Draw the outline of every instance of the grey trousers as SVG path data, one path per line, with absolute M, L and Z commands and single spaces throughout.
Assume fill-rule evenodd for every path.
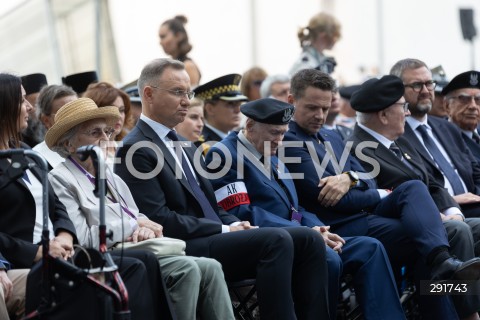
M 465 261 L 469 260 L 477 256 L 476 246 L 478 245 L 480 233 L 480 218 L 466 218 L 465 222 L 453 220 L 443 221 L 444 225 L 446 229 L 450 246 L 449 252 L 460 260 Z M 452 296 L 452 300 L 454 303 L 456 311 L 460 318 L 462 318 L 472 314 L 480 310 L 480 297 L 474 295 L 466 296 Z
M 159 262 L 164 280 L 175 310 L 178 320 L 189 320 L 197 318 L 197 311 L 202 319 L 208 319 L 229 320 L 234 318 L 231 302 L 227 286 L 225 280 L 221 264 L 213 259 L 201 257 L 185 256 L 166 256 L 159 258 Z
M 475 256 L 478 257 L 480 256 L 480 218 L 466 218 L 465 221 L 469 226 L 473 237 L 474 249 Z
M 10 320 L 9 314 L 14 315 L 19 318 L 24 315 L 25 309 L 26 287 L 27 276 L 31 269 L 16 269 L 7 271 L 7 276 L 11 281 L 13 285 L 13 289 L 10 297 L 5 302 L 4 290 L 3 286 L 0 286 L 0 319 L 5 320 Z

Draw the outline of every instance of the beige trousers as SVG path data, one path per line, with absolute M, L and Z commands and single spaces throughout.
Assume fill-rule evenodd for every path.
M 30 269 L 18 269 L 7 271 L 7 275 L 13 283 L 13 290 L 11 296 L 5 302 L 4 289 L 0 284 L 0 319 L 10 320 L 9 314 L 16 317 L 16 318 L 20 318 L 24 314 L 25 310 L 26 286 L 27 278 Z

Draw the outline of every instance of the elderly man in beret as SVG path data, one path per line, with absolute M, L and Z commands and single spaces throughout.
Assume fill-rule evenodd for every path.
M 225 168 L 226 156 L 232 159 L 227 173 L 211 180 L 214 188 L 217 201 L 224 209 L 240 218 L 260 227 L 289 227 L 301 225 L 317 230 L 324 238 L 327 249 L 330 315 L 335 318 L 336 305 L 339 297 L 340 277 L 343 269 L 345 273 L 353 274 L 355 291 L 359 298 L 365 319 L 383 319 L 388 314 L 389 319 L 404 319 L 405 316 L 400 303 L 394 279 L 387 256 L 382 244 L 378 240 L 367 237 L 350 237 L 343 239 L 339 236 L 329 232 L 329 226 L 325 226 L 315 214 L 307 211 L 299 206 L 297 193 L 291 177 L 281 160 L 276 155 L 277 148 L 281 143 L 294 112 L 294 106 L 268 97 L 247 103 L 241 106 L 241 112 L 247 117 L 245 129 L 239 133 L 234 132 L 210 149 L 206 158 L 207 168 Z M 216 173 L 214 169 L 210 169 L 212 174 Z M 241 176 L 236 174 L 242 172 Z
M 296 108 L 294 119 L 290 124 L 284 139 L 285 154 L 291 159 L 286 165 L 291 173 L 303 173 L 303 179 L 294 179 L 299 197 L 299 203 L 307 210 L 316 214 L 342 236 L 371 236 L 381 241 L 389 255 L 390 261 L 395 271 L 400 270 L 400 266 L 426 263 L 432 279 L 468 279 L 472 280 L 480 278 L 480 259 L 476 258 L 463 262 L 451 256 L 448 250 L 449 246 L 444 227 L 438 213 L 438 209 L 431 198 L 425 185 L 419 181 L 410 181 L 403 183 L 392 191 L 378 188 L 374 180 L 370 179 L 358 161 L 349 154 L 340 138 L 324 132 L 321 128 L 331 103 L 335 82 L 330 76 L 315 70 L 302 70 L 292 78 L 290 101 Z M 455 319 L 457 315 L 448 300 L 428 310 L 430 314 L 435 313 L 436 319 Z M 400 92 L 396 102 L 403 104 L 404 100 Z M 416 273 L 417 278 L 427 279 L 424 274 Z M 289 147 L 287 142 L 293 142 L 295 146 Z M 439 302 L 444 297 L 438 297 Z
M 403 101 L 404 86 L 401 80 L 395 76 L 385 76 L 380 79 L 372 79 L 363 84 L 361 88 L 352 100 L 352 106 L 357 112 L 357 123 L 352 136 L 349 140 L 353 142 L 352 155 L 363 154 L 370 158 L 362 157 L 360 161 L 367 171 L 373 170 L 373 166 L 369 159 L 375 159 L 380 166 L 379 172 L 375 177 L 378 187 L 388 189 L 394 189 L 406 181 L 415 180 L 421 181 L 427 186 L 431 196 L 436 205 L 447 231 L 450 247 L 450 253 L 463 260 L 468 260 L 475 257 L 474 242 L 478 242 L 478 234 L 480 234 L 480 219 L 476 218 L 464 218 L 458 205 L 443 186 L 439 184 L 426 167 L 421 157 L 407 140 L 402 136 L 405 123 L 405 116 L 409 116 L 408 104 Z M 452 296 L 457 312 L 461 318 L 468 319 L 476 319 L 476 311 L 480 309 L 480 300 L 477 295 L 469 296 Z M 367 141 L 374 144 L 370 147 L 361 148 L 361 144 Z
M 397 62 L 392 68 L 390 73 L 401 78 L 405 86 L 405 99 L 409 104 L 411 116 L 406 119 L 404 135 L 422 157 L 430 172 L 440 170 L 441 174 L 438 178 L 439 183 L 445 187 L 461 207 L 465 217 L 480 217 L 480 165 L 475 158 L 463 139 L 461 133 L 454 124 L 437 117 L 429 117 L 427 113 L 431 110 L 434 99 L 433 91 L 436 85 L 431 72 L 423 61 L 415 59 L 404 59 Z M 452 100 L 458 100 L 458 96 L 454 95 L 450 90 L 457 81 L 452 80 L 451 85 L 447 85 L 442 92 L 449 93 Z M 472 81 L 476 82 L 474 74 Z
M 460 74 L 454 77 L 446 87 L 442 91 L 445 97 L 443 101 L 444 106 L 449 114 L 450 121 L 459 127 L 462 132 L 462 137 L 468 147 L 479 163 L 480 161 L 480 136 L 477 128 L 479 123 L 480 117 L 480 72 L 472 70 Z

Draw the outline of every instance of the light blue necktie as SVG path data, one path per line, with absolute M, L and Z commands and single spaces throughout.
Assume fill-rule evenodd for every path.
M 416 128 L 421 134 L 425 145 L 428 150 L 437 164 L 439 168 L 443 173 L 450 183 L 452 187 L 453 191 L 455 195 L 462 194 L 465 192 L 461 181 L 458 175 L 454 169 L 443 155 L 435 143 L 429 135 L 427 131 L 427 127 L 425 125 L 421 125 Z

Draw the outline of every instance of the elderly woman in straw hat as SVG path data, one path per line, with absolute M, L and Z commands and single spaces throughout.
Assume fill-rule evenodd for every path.
M 91 159 L 83 161 L 76 155 L 77 148 L 87 145 L 99 145 L 108 141 L 113 131 L 112 126 L 120 116 L 117 107 L 98 107 L 91 99 L 82 98 L 66 104 L 56 114 L 55 123 L 48 131 L 45 138 L 47 146 L 64 157 L 66 161 L 50 171 L 50 180 L 57 195 L 67 208 L 68 213 L 76 228 L 80 245 L 98 247 L 99 201 L 94 194 L 94 179 L 95 173 Z M 184 256 L 161 256 L 159 261 L 164 279 L 175 309 L 178 319 L 195 319 L 198 311 L 203 319 L 233 319 L 233 313 L 221 265 L 213 259 Z M 113 231 L 113 236 L 106 245 L 110 247 L 119 242 L 131 241 L 135 242 L 162 236 L 162 226 L 148 219 L 144 214 L 140 213 L 127 186 L 120 177 L 107 170 L 106 219 L 107 227 Z M 210 302 L 215 300 L 215 306 Z

